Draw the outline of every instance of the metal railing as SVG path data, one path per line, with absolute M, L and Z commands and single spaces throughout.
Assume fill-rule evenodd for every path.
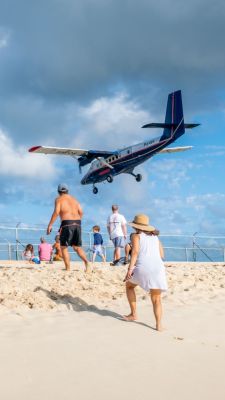
M 219 235 L 201 235 L 196 232 L 192 235 L 184 235 L 162 234 L 159 236 L 163 244 L 165 252 L 165 257 L 166 261 L 202 261 L 225 262 L 225 236 Z M 41 227 L 32 227 L 22 226 L 18 223 L 15 227 L 11 227 L 0 225 L 0 260 L 21 260 L 25 244 L 32 243 L 34 247 L 36 256 L 38 253 L 37 251 L 40 237 L 46 234 L 46 229 Z M 83 230 L 82 232 L 83 244 L 83 248 L 91 259 L 93 241 L 93 233 L 89 231 Z M 101 233 L 104 240 L 104 248 L 107 261 L 111 261 L 113 254 L 113 246 L 106 232 Z M 52 235 L 48 237 L 48 241 L 54 243 L 54 235 L 56 235 L 58 231 L 54 230 Z M 78 258 L 72 250 L 70 253 L 72 260 L 78 260 Z

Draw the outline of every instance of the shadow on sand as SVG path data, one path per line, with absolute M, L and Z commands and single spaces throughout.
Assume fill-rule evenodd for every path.
M 101 309 L 94 305 L 90 305 L 85 301 L 79 297 L 71 297 L 73 296 L 67 294 L 63 295 L 61 295 L 54 291 L 50 291 L 41 287 L 37 287 L 34 291 L 36 292 L 40 291 L 44 292 L 47 296 L 57 304 L 61 304 L 66 305 L 69 310 L 72 306 L 73 311 L 78 312 L 91 312 L 97 314 L 101 316 L 106 316 L 111 317 L 124 322 L 128 322 L 123 318 L 123 316 L 113 311 L 106 309 Z M 146 324 L 138 321 L 132 321 L 132 323 L 146 327 L 154 330 L 156 329 L 151 326 Z

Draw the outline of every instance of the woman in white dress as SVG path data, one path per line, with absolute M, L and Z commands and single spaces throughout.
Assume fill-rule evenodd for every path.
M 135 287 L 138 285 L 150 294 L 156 321 L 156 330 L 161 331 L 161 325 L 162 310 L 161 299 L 161 292 L 167 290 L 167 285 L 165 269 L 162 259 L 164 256 L 163 248 L 158 238 L 158 232 L 153 226 L 149 225 L 149 218 L 145 215 L 141 214 L 136 216 L 130 224 L 136 231 L 136 233 L 132 235 L 132 248 L 131 259 L 125 279 L 126 283 L 126 292 L 131 311 L 131 313 L 124 317 L 127 321 L 132 321 L 137 320 Z

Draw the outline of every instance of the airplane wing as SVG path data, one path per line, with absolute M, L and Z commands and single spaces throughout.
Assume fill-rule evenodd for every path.
M 81 167 L 86 165 L 92 162 L 94 159 L 99 157 L 106 158 L 116 153 L 116 152 L 109 151 L 93 150 L 80 149 L 68 148 L 50 147 L 40 146 L 36 146 L 29 149 L 29 152 L 36 153 L 47 154 L 66 155 L 74 157 L 78 157 L 79 166 Z
M 185 146 L 183 147 L 179 147 L 169 148 L 165 148 L 158 152 L 160 153 L 157 154 L 162 153 L 171 153 L 184 151 L 189 150 L 193 148 L 193 146 Z
M 88 150 L 76 149 L 67 148 L 51 147 L 40 146 L 37 146 L 30 148 L 29 151 L 30 152 L 45 154 L 54 154 L 61 155 L 78 156 L 88 155 Z

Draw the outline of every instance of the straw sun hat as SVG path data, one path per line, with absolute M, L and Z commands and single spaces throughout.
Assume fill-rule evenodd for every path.
M 150 232 L 155 231 L 156 228 L 153 226 L 149 225 L 149 218 L 148 216 L 143 214 L 140 214 L 135 216 L 133 221 L 128 224 L 134 228 L 139 229 L 143 231 L 147 231 Z

